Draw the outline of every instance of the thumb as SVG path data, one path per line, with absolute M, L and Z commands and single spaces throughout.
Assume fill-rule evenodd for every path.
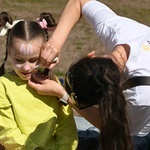
M 37 89 L 40 84 L 37 82 L 33 82 L 30 78 L 28 81 L 28 84 L 31 88 L 36 89 Z
M 34 74 L 33 74 L 32 78 L 28 80 L 28 85 L 33 88 L 36 89 L 38 89 L 38 86 L 39 88 L 41 84 L 44 83 L 44 79 Z

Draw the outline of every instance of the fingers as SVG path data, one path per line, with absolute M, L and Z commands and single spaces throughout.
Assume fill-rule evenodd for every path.
M 33 88 L 35 89 L 36 85 L 40 83 L 33 82 L 30 80 L 28 80 L 28 85 Z
M 48 43 L 45 43 L 42 48 L 41 53 L 40 60 L 40 64 L 45 67 L 51 69 L 59 62 L 58 55 L 58 50 L 52 45 Z M 57 60 L 55 60 L 56 58 L 57 56 Z
M 38 91 L 40 84 L 41 83 L 35 82 L 34 81 L 30 79 L 29 81 L 28 79 L 28 85 L 32 88 Z
M 35 74 L 33 74 L 31 79 L 28 81 L 28 85 L 33 88 L 37 90 L 39 89 L 41 84 L 44 83 L 45 79 L 45 78 L 40 77 Z
M 53 68 L 54 68 L 55 65 L 59 63 L 59 58 L 57 56 L 51 64 L 50 64 L 48 68 L 51 70 Z
M 43 95 L 47 95 L 60 97 L 61 98 L 63 96 L 64 92 L 64 88 L 59 84 L 55 81 L 53 80 L 46 79 L 42 79 L 38 77 L 35 75 L 33 77 L 34 80 L 30 79 L 32 80 L 28 80 L 28 85 L 32 88 L 36 90 L 38 94 Z
M 38 85 L 39 83 L 40 85 L 40 78 L 39 80 L 35 78 L 37 77 L 33 75 L 33 77 L 29 80 L 28 81 L 28 85 L 33 88 L 35 89 Z
M 36 90 L 38 94 L 43 95 L 49 95 L 49 92 L 48 94 L 47 89 L 49 90 L 49 84 L 47 85 L 48 87 L 46 87 L 46 81 L 47 83 L 48 79 L 38 77 L 37 75 L 33 75 L 32 79 L 28 80 L 28 85 L 32 88 Z

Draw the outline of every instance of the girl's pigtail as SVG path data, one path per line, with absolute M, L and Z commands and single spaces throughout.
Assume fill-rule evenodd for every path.
M 54 31 L 55 28 L 57 24 L 55 21 L 55 20 L 52 15 L 52 14 L 44 12 L 40 14 L 40 18 L 38 18 L 36 19 L 39 24 L 45 31 L 47 36 L 47 41 L 48 39 L 49 35 L 48 37 L 48 31 Z
M 7 24 L 12 25 L 13 20 L 12 19 L 7 12 L 1 12 L 0 15 L 0 27 L 4 27 L 1 31 L 1 33 L 3 29 L 3 33 L 6 29 L 7 33 L 6 31 L 7 35 L 6 42 L 6 48 L 5 57 L 2 64 L 0 68 L 0 76 L 4 75 L 5 71 L 5 62 L 7 61 L 8 53 L 7 45 L 8 41 L 7 43 L 8 38 L 9 30 L 7 26 Z
M 100 133 L 101 149 L 106 150 L 133 150 L 133 147 L 130 135 L 129 124 L 128 120 L 129 118 L 126 108 L 126 101 L 120 86 L 120 75 L 118 67 L 114 64 L 112 60 L 107 60 L 103 57 L 103 62 L 99 62 L 99 66 L 94 69 L 93 72 L 93 83 L 96 85 L 95 96 L 98 91 L 99 95 L 98 96 L 100 100 L 99 102 L 100 120 Z
M 1 12 L 0 15 L 0 27 L 5 27 L 5 26 L 7 22 L 11 24 L 12 24 L 13 20 L 12 19 L 7 12 Z
M 46 20 L 48 29 L 49 29 L 50 27 L 52 32 L 53 31 L 57 25 L 57 24 L 51 13 L 48 13 L 44 12 L 40 14 L 40 18 L 39 18 L 41 22 L 44 18 Z M 48 31 L 49 31 L 50 30 L 48 30 Z
M 0 68 L 0 76 L 3 76 L 5 72 L 5 63 L 7 60 L 8 55 L 8 51 L 6 49 L 5 59 L 4 57 L 3 63 Z
M 120 89 L 120 88 L 115 87 L 112 85 L 111 84 L 108 88 L 102 101 L 103 102 L 99 104 L 100 109 L 101 131 L 100 137 L 103 144 L 102 146 L 101 144 L 101 148 L 105 150 L 133 150 L 133 148 L 130 135 L 128 119 L 128 116 L 126 112 L 126 102 L 122 92 Z

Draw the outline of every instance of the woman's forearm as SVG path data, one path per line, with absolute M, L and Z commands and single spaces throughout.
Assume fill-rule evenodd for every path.
M 47 79 L 43 80 L 38 77 L 39 76 L 33 75 L 34 80 L 38 81 L 36 82 L 31 81 L 33 80 L 28 80 L 28 85 L 32 88 L 36 90 L 39 94 L 43 95 L 47 95 L 56 96 L 60 99 L 64 98 L 63 97 L 66 93 L 66 91 L 63 86 L 62 86 L 55 81 Z M 95 107 L 90 107 L 85 109 L 79 110 L 74 104 L 71 98 L 70 98 L 68 99 L 67 100 L 69 105 L 73 108 L 79 113 L 92 124 L 96 127 L 99 128 L 100 124 L 99 119 L 100 121 L 99 116 L 99 109 Z
M 64 44 L 70 32 L 76 23 L 79 21 L 82 14 L 82 8 L 85 3 L 90 0 L 69 0 L 65 7 L 61 16 L 55 29 L 53 33 L 48 41 L 44 43 L 41 49 L 41 53 L 39 63 L 46 68 L 48 68 L 51 70 L 59 61 L 59 60 L 53 63 L 52 63 L 55 58 L 58 57 L 59 59 L 59 55 Z
M 99 109 L 98 108 L 93 106 L 94 107 L 89 107 L 85 109 L 80 110 L 74 105 L 72 100 L 71 99 L 70 97 L 68 101 L 68 102 L 70 106 L 74 109 L 87 120 L 96 127 L 99 128 L 100 128 L 100 124 L 99 119 L 100 121 L 99 116 Z
M 83 0 L 69 0 L 63 11 L 63 12 L 60 18 L 57 26 L 51 37 L 48 42 L 53 43 L 54 43 L 55 48 L 57 48 L 58 50 L 62 50 L 61 49 L 65 42 L 71 30 L 74 26 L 80 19 L 82 12 L 82 5 L 85 4 L 81 1 Z M 88 0 L 84 0 L 85 2 Z

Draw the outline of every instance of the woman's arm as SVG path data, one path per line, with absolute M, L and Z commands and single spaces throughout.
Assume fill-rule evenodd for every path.
M 40 94 L 42 95 L 46 95 L 57 96 L 58 98 L 62 98 L 65 93 L 66 93 L 66 91 L 61 85 L 56 82 L 52 80 L 46 79 L 42 79 L 35 75 L 33 76 L 34 78 L 38 83 L 33 82 L 30 80 L 28 81 L 28 85 L 34 89 Z M 96 127 L 99 128 L 100 124 L 98 117 L 99 119 L 99 112 L 98 108 L 92 107 L 87 108 L 82 110 L 80 110 L 76 107 L 71 99 L 71 97 L 70 99 L 69 97 L 68 104 L 84 117 L 86 119 L 90 122 Z
M 85 3 L 89 1 L 90 0 L 69 0 L 65 7 L 63 12 L 60 18 L 56 28 L 53 33 L 48 42 L 47 42 L 43 45 L 40 60 L 40 64 L 50 69 L 51 69 L 59 62 L 53 63 L 51 65 L 52 59 L 53 61 L 55 57 L 59 57 L 59 54 L 70 32 L 74 26 L 80 19 L 82 12 L 82 8 Z
M 70 97 L 68 101 L 68 102 L 71 107 L 73 108 L 81 115 L 92 124 L 96 127 L 99 128 L 100 128 L 100 124 L 99 119 L 100 121 L 99 116 L 99 108 L 92 106 L 94 107 L 89 107 L 85 109 L 80 110 L 74 105 L 72 100 L 71 99 Z

